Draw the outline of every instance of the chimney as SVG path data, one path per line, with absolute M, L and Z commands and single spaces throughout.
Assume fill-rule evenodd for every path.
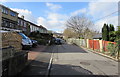
M 21 18 L 24 19 L 24 16 L 22 14 Z

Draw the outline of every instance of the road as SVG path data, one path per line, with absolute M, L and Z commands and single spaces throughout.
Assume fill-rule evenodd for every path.
M 65 45 L 60 45 L 50 46 L 46 47 L 46 49 L 42 51 L 40 51 L 40 53 L 34 61 L 33 59 L 33 63 L 32 61 L 29 67 L 29 70 L 28 68 L 24 71 L 23 75 L 45 75 L 47 71 L 47 66 L 48 68 L 50 58 L 52 58 L 52 63 L 49 75 L 51 76 L 56 75 L 87 75 L 85 76 L 90 75 L 118 75 L 118 62 L 114 61 L 110 59 L 96 54 L 89 51 L 83 49 L 79 47 L 74 45 L 64 44 Z M 52 53 L 52 57 L 51 55 Z
M 83 49 L 79 47 L 74 45 L 70 45 L 66 44 L 67 45 L 59 45 L 54 47 L 54 55 L 51 57 L 53 57 L 53 61 L 51 70 L 50 75 L 118 75 L 118 62 L 112 60 L 107 58 L 93 53 L 89 51 Z

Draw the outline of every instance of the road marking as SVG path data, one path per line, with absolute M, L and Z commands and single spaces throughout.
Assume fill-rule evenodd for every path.
M 51 66 L 53 61 L 53 57 L 54 53 L 53 52 L 53 48 L 52 51 L 51 57 L 49 63 L 47 70 L 46 77 L 48 77 L 50 72 Z

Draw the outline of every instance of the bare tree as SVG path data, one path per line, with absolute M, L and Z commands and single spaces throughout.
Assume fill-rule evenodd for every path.
M 78 16 L 80 15 L 75 15 L 77 16 L 73 16 L 68 19 L 66 23 L 67 28 L 69 28 L 73 30 L 77 33 L 79 37 L 86 38 L 86 33 L 85 35 L 86 31 L 89 31 L 87 29 L 91 26 L 93 26 L 93 24 L 91 20 L 89 19 L 84 15 Z
M 64 30 L 63 34 L 65 39 L 70 38 L 74 38 L 78 37 L 76 33 L 77 32 L 75 32 L 72 30 L 68 28 Z
M 89 29 L 90 28 L 86 28 L 83 33 L 84 39 L 93 39 L 93 36 L 97 34 L 97 32 Z

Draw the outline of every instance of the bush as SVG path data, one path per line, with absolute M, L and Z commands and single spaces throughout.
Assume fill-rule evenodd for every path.
M 118 51 L 118 47 L 117 44 L 109 43 L 107 47 L 110 57 L 111 56 L 115 57 L 116 56 Z
M 51 40 L 52 36 L 52 34 L 45 34 L 41 33 L 38 31 L 33 31 L 35 32 L 31 32 L 29 36 L 31 39 L 39 41 L 38 42 L 38 44 L 43 45 L 49 44 L 48 43 L 48 41 Z
M 37 40 L 39 45 L 45 45 L 49 42 L 47 40 L 41 39 L 35 39 Z

